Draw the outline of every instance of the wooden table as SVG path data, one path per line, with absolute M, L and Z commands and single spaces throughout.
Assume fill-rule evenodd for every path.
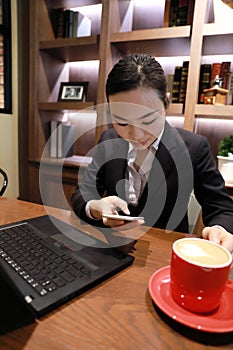
M 207 344 L 220 344 L 217 349 L 233 349 L 233 334 L 216 335 L 197 331 L 176 323 L 159 311 L 152 301 L 148 291 L 148 282 L 154 271 L 169 264 L 170 260 L 171 248 L 173 241 L 183 236 L 182 234 L 173 232 L 169 233 L 158 229 L 151 229 L 138 240 L 133 253 L 135 260 L 133 265 L 82 295 L 74 299 L 57 310 L 30 324 L 0 336 L 0 350 L 7 350 L 40 350 L 112 350 L 116 349 L 123 350 L 137 350 L 193 349 L 216 349 L 216 346 Z M 0 225 L 23 219 L 44 215 L 46 212 L 43 206 L 21 201 L 0 197 Z M 62 219 L 72 222 L 72 212 L 58 209 L 51 209 L 54 215 Z

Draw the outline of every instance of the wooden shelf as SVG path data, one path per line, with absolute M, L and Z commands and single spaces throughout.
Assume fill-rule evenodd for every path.
M 92 160 L 92 157 L 86 156 L 73 155 L 73 156 L 65 158 L 53 158 L 47 157 L 42 159 L 44 160 L 38 159 L 31 160 L 28 162 L 38 164 L 42 163 L 51 166 L 56 166 L 60 167 L 61 166 L 78 168 L 80 167 L 85 168 L 89 165 Z
M 83 6 L 87 6 L 101 3 L 101 0 L 66 0 L 65 2 L 65 6 L 68 8 Z M 64 5 L 64 0 L 56 0 L 56 4 L 55 4 L 57 8 L 63 7 Z M 53 7 L 54 5 L 54 0 L 46 0 L 48 8 L 49 7 Z
M 92 107 L 94 106 L 94 102 L 72 102 L 68 101 L 70 102 L 40 102 L 39 105 L 39 110 L 48 111 L 74 111 L 81 110 Z
M 92 161 L 92 157 L 74 155 L 71 157 L 69 157 L 64 160 L 64 165 L 67 166 L 73 166 L 84 167 L 84 168 L 88 166 L 91 162 Z
M 110 39 L 112 43 L 122 42 L 137 41 L 145 41 L 163 39 L 179 38 L 190 37 L 190 33 L 191 27 L 189 26 L 181 26 L 179 27 L 157 28 L 153 29 L 135 30 L 130 32 L 112 33 Z
M 92 36 L 76 38 L 61 38 L 53 40 L 44 41 L 40 41 L 39 48 L 56 57 L 65 62 L 79 61 L 88 60 L 95 60 L 99 59 L 99 35 L 92 35 Z M 80 46 L 83 47 L 82 50 L 77 48 Z
M 217 117 L 220 119 L 232 119 L 233 113 L 233 105 L 210 105 L 196 104 L 195 107 L 195 115 L 200 116 L 213 117 Z
M 168 116 L 179 115 L 183 115 L 183 104 L 179 103 L 173 103 L 173 104 L 171 103 L 168 108 L 167 113 Z
M 111 44 L 115 46 L 122 54 L 126 54 L 129 52 L 144 52 L 148 53 L 157 57 L 170 56 L 189 56 L 190 52 L 190 26 L 179 26 L 181 27 L 158 28 L 152 29 L 136 30 L 129 32 L 115 33 L 111 34 L 110 40 Z M 156 44 L 151 44 L 154 40 Z
M 220 25 L 221 24 L 212 23 L 208 23 L 204 25 L 203 31 L 203 35 L 206 36 L 226 35 L 233 35 L 232 24 L 233 23 L 223 23 Z

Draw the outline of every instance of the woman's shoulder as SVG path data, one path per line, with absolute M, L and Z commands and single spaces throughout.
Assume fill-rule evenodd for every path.
M 180 128 L 176 127 L 178 128 L 175 128 L 183 139 L 192 139 L 197 140 L 206 139 L 206 137 L 204 136 L 191 131 L 189 131 L 185 129 Z
M 184 146 L 188 149 L 190 153 L 195 154 L 196 152 L 205 151 L 209 149 L 210 147 L 208 140 L 205 136 L 189 131 L 185 129 L 172 126 L 168 124 L 166 124 L 163 140 L 163 142 L 167 143 L 168 144 L 170 148 L 175 147 L 180 147 Z
M 175 128 L 176 130 L 179 134 L 186 144 L 192 143 L 196 144 L 209 145 L 209 142 L 206 136 L 190 131 L 189 131 L 185 129 L 179 128 Z
M 183 140 L 186 146 L 190 153 L 203 152 L 209 152 L 210 150 L 210 145 L 208 140 L 206 136 L 180 128 L 176 128 L 177 131 Z

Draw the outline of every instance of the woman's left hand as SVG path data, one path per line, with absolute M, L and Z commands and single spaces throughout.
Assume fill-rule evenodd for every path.
M 217 243 L 228 249 L 232 254 L 233 252 L 233 234 L 227 231 L 223 228 L 219 226 L 213 226 L 211 227 L 205 227 L 202 231 L 202 236 L 203 238 Z

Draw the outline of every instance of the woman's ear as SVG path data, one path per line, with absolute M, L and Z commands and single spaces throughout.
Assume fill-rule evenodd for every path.
M 166 92 L 166 95 L 164 99 L 164 105 L 165 109 L 167 109 L 170 103 L 170 92 Z

